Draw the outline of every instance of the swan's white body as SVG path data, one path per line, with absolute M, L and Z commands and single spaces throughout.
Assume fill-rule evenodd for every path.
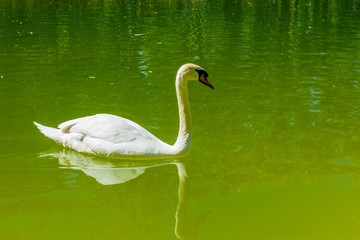
M 96 114 L 98 115 L 89 116 L 68 121 L 59 125 L 57 129 L 48 127 L 35 123 L 43 134 L 65 147 L 73 149 L 80 152 L 97 155 L 101 155 L 110 157 L 133 156 L 151 156 L 172 155 L 172 147 L 161 141 L 141 126 L 127 119 L 113 115 L 107 114 Z
M 178 100 L 180 124 L 179 134 L 175 144 L 170 145 L 160 140 L 136 123 L 124 118 L 108 114 L 99 114 L 76 119 L 62 123 L 56 128 L 47 127 L 34 122 L 41 132 L 46 136 L 52 139 L 59 144 L 65 147 L 73 149 L 79 152 L 115 158 L 133 157 L 144 158 L 175 156 L 183 155 L 189 152 L 191 141 L 191 122 L 190 109 L 188 99 L 187 82 L 190 80 L 199 80 L 212 88 L 214 87 L 206 80 L 207 74 L 201 67 L 193 64 L 184 64 L 178 71 L 176 79 L 176 91 Z

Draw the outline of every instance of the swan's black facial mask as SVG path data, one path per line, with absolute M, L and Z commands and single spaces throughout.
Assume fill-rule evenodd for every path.
M 199 77 L 199 81 L 204 84 L 212 88 L 213 90 L 214 88 L 211 83 L 207 80 L 208 75 L 206 71 L 202 69 L 198 70 L 196 70 L 198 73 Z

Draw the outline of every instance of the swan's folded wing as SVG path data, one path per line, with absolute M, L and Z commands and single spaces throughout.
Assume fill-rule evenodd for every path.
M 90 118 L 95 117 L 93 116 L 88 116 L 84 117 L 71 120 L 64 122 L 59 125 L 58 126 L 59 129 L 64 133 L 68 133 L 70 132 L 70 128 L 79 123 L 85 121 Z
M 112 115 L 108 114 L 97 114 L 97 115 L 71 120 L 63 123 L 58 126 L 65 133 L 79 133 L 84 134 L 84 137 L 90 137 L 99 139 L 114 143 L 125 143 L 134 141 L 138 139 L 146 140 L 150 140 L 154 141 L 155 137 L 149 132 L 143 128 L 139 125 L 127 119 Z

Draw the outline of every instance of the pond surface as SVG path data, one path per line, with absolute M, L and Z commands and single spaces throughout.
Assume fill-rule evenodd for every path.
M 360 1 L 295 0 L 197 1 L 84 1 L 6 0 L 0 2 L 0 171 L 0 239 L 249 239 L 300 240 L 337 239 L 356 240 L 360 232 Z M 215 90 L 194 82 L 188 83 L 193 122 L 192 153 L 183 159 L 149 162 L 113 160 L 91 157 L 58 147 L 38 131 L 32 121 L 53 127 L 66 120 L 99 113 L 110 113 L 128 118 L 140 124 L 165 142 L 174 143 L 178 132 L 178 114 L 174 82 L 177 69 L 186 62 L 196 63 L 206 69 Z

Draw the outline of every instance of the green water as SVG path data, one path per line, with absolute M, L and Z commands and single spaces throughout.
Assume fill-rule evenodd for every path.
M 85 1 L 5 0 L 0 3 L 0 239 L 178 239 L 247 239 L 251 240 L 358 239 L 360 235 L 360 38 L 360 0 L 311 1 L 300 0 L 192 1 L 118 1 L 113 0 Z M 189 83 L 190 100 L 193 120 L 193 138 L 191 154 L 180 161 L 154 162 L 150 163 L 117 161 L 90 157 L 60 148 L 53 149 L 55 144 L 37 131 L 32 120 L 52 127 L 66 120 L 98 113 L 110 113 L 128 118 L 138 123 L 166 142 L 175 143 L 178 130 L 178 115 L 174 82 L 177 69 L 186 62 L 197 63 L 207 70 L 215 91 L 198 83 Z

